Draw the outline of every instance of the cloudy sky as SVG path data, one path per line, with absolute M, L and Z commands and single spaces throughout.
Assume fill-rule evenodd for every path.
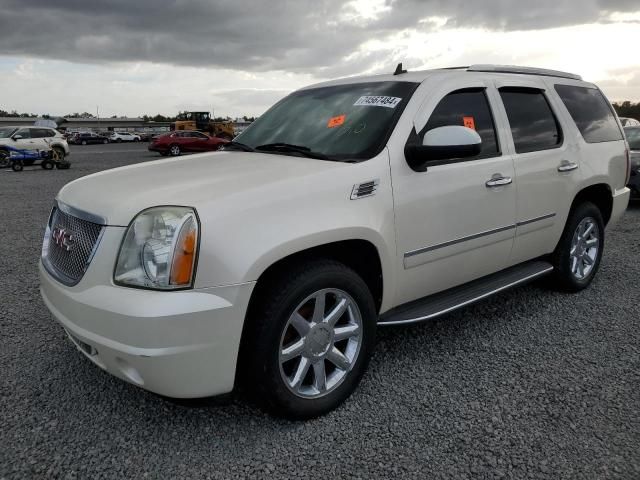
M 391 72 L 400 60 L 409 70 L 486 63 L 518 64 L 571 71 L 599 84 L 612 101 L 625 100 L 640 101 L 640 0 L 275 0 L 0 0 L 0 109 L 58 114 L 99 109 L 100 115 L 174 114 L 181 110 L 214 110 L 216 115 L 257 115 L 293 89 L 325 79 L 368 73 Z

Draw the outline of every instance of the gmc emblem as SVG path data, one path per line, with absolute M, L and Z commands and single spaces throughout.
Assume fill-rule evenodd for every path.
M 66 229 L 58 226 L 53 229 L 51 236 L 55 244 L 66 251 L 71 251 L 74 244 L 74 237 L 72 233 Z

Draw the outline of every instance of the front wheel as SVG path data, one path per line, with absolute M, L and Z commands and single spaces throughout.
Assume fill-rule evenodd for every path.
M 294 419 L 308 419 L 327 413 L 341 404 L 355 389 L 365 371 L 374 346 L 377 315 L 373 298 L 366 284 L 354 271 L 342 264 L 327 260 L 301 266 L 272 282 L 272 286 L 261 293 L 258 306 L 252 309 L 249 321 L 246 342 L 243 342 L 242 358 L 247 386 L 265 408 L 278 415 Z
M 11 167 L 14 172 L 21 172 L 23 169 L 23 165 L 24 167 L 22 160 L 18 160 L 13 162 Z
M 179 156 L 181 153 L 181 149 L 179 145 L 174 145 L 176 144 L 172 145 L 171 146 L 169 152 L 171 156 Z
M 87 145 L 87 141 L 86 140 L 82 140 L 81 143 L 81 145 Z M 107 141 L 103 142 L 106 143 L 106 142 Z
M 47 159 L 45 160 L 43 160 L 41 164 L 41 167 L 46 170 L 50 170 L 54 168 L 55 164 L 55 162 L 51 160 Z
M 551 259 L 554 266 L 554 274 L 556 286 L 561 290 L 571 292 L 577 292 L 589 286 L 595 276 L 600 264 L 604 247 L 605 229 L 601 213 L 597 206 L 590 202 L 585 202 L 573 210 L 570 214 L 562 236 Z

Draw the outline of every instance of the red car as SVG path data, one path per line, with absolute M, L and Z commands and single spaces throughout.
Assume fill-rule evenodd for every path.
M 212 137 L 197 131 L 187 131 L 181 130 L 161 135 L 153 139 L 149 145 L 147 150 L 159 152 L 163 156 L 169 155 L 177 156 L 184 152 L 197 152 L 214 151 L 220 149 L 224 144 L 228 143 L 228 140 L 216 137 Z

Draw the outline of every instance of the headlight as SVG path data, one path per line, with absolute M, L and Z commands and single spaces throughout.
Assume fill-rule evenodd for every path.
M 198 219 L 194 210 L 188 207 L 172 207 L 168 206 L 151 208 L 140 213 L 129 226 L 119 252 L 114 275 L 114 282 L 119 285 L 168 290 L 192 287 L 199 236 L 199 228 Z

